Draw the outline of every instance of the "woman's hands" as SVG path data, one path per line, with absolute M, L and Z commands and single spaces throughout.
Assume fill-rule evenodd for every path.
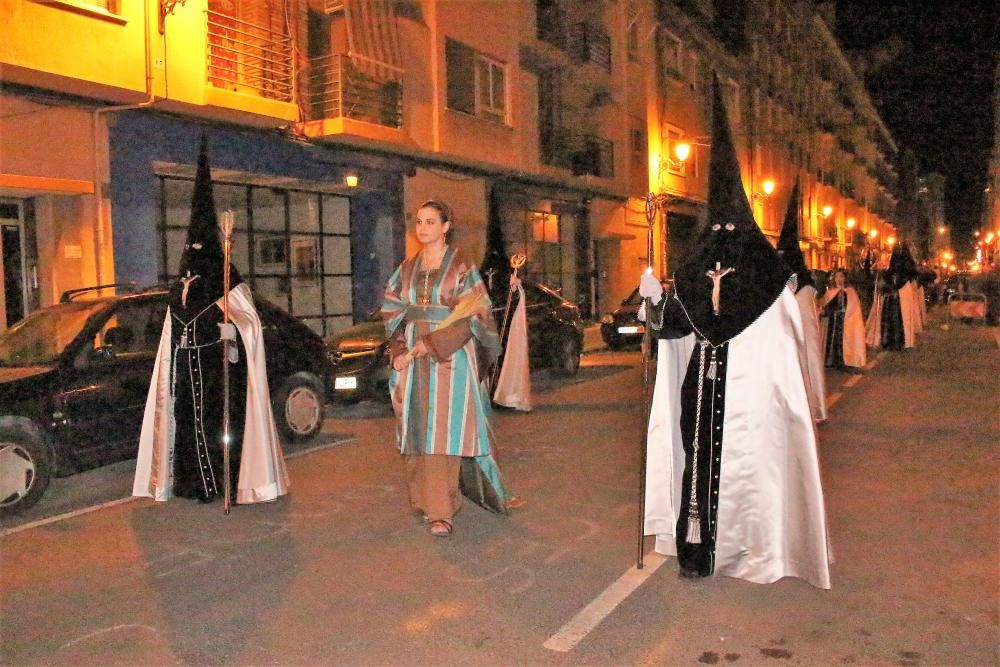
M 428 351 L 426 346 L 423 340 L 418 340 L 414 347 L 404 354 L 396 355 L 393 359 L 392 363 L 393 367 L 396 371 L 402 371 L 415 359 L 420 358 L 427 355 Z

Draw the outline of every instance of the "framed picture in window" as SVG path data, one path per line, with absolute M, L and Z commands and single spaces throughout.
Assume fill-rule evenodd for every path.
M 263 272 L 268 272 L 283 271 L 287 261 L 287 239 L 283 236 L 264 236 L 256 240 L 257 252 L 256 262 L 258 266 L 258 271 Z
M 319 276 L 319 263 L 318 240 L 314 238 L 306 238 L 304 239 L 292 239 L 291 244 L 292 272 L 296 279 L 303 281 L 317 281 Z

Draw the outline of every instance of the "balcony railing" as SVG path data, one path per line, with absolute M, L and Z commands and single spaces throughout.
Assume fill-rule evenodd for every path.
M 609 36 L 602 30 L 588 23 L 577 23 L 570 27 L 568 38 L 568 50 L 577 63 L 589 63 L 599 67 L 610 73 L 611 69 L 611 41 Z
M 293 51 L 290 37 L 282 31 L 256 25 L 219 12 L 207 11 L 207 79 L 212 86 L 229 90 L 252 93 L 266 98 L 290 103 L 294 98 Z
M 561 128 L 542 128 L 540 145 L 542 163 L 568 169 L 576 176 L 589 175 L 605 178 L 614 178 L 614 144 L 609 140 L 594 135 L 573 133 Z
M 403 70 L 391 65 L 359 56 L 351 56 L 347 54 L 331 54 L 312 59 L 310 63 L 308 102 L 307 114 L 311 120 L 326 118 L 349 118 L 393 128 L 401 128 L 403 120 L 402 96 L 403 88 Z

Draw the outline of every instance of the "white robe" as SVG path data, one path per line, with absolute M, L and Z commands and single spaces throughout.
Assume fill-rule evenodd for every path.
M 729 343 L 714 573 L 768 584 L 788 576 L 799 577 L 822 589 L 830 588 L 830 554 L 814 424 L 808 402 L 798 349 L 804 336 L 799 309 L 793 292 L 787 288 L 769 309 Z M 656 535 L 656 552 L 676 556 L 675 530 L 680 509 L 684 456 L 680 426 L 681 388 L 695 343 L 694 333 L 679 339 L 659 341 L 657 377 L 648 434 L 645 533 Z
M 529 356 L 526 316 L 526 298 L 523 286 L 518 285 L 519 301 L 509 325 L 506 347 L 493 398 L 497 404 L 529 413 L 532 409 Z
M 862 368 L 867 364 L 867 351 L 865 341 L 865 326 L 859 297 L 853 287 L 846 287 L 847 305 L 844 319 L 843 342 L 843 363 L 847 366 Z M 841 288 L 831 286 L 824 295 L 821 308 L 826 306 L 839 292 Z M 826 339 L 828 328 L 827 318 L 821 318 L 822 349 L 826 350 Z
M 916 303 L 916 293 L 912 281 L 902 286 L 898 291 L 904 337 L 904 348 L 914 348 L 916 344 L 915 312 L 914 308 L 919 307 Z M 872 308 L 865 326 L 867 345 L 874 347 L 881 347 L 881 323 L 884 304 L 884 293 L 880 285 L 876 290 Z
M 245 282 L 230 290 L 229 299 L 230 317 L 240 334 L 247 360 L 247 389 L 243 444 L 236 498 L 237 504 L 270 501 L 288 492 L 288 478 L 272 411 L 266 371 L 266 359 L 260 319 L 254 306 L 251 292 Z M 173 462 L 175 430 L 173 403 L 174 399 L 170 373 L 172 349 L 171 342 L 172 317 L 168 308 L 149 388 L 140 437 L 136 470 L 133 487 L 133 496 L 151 497 L 158 501 L 166 501 L 173 496 Z
M 811 285 L 805 285 L 794 294 L 800 310 L 804 337 L 804 346 L 800 349 L 800 353 L 808 397 L 814 419 L 819 422 L 827 420 L 824 360 L 821 331 L 819 327 L 816 289 Z

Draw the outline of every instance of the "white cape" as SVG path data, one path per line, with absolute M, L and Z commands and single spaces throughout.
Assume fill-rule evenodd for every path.
M 865 326 L 859 296 L 853 287 L 844 288 L 847 298 L 847 305 L 844 319 L 843 342 L 843 363 L 847 366 L 862 368 L 867 364 L 867 351 L 865 341 Z M 832 287 L 827 290 L 822 301 L 821 307 L 825 307 L 839 292 L 841 288 Z M 828 321 L 826 317 L 821 318 L 822 350 L 826 350 L 826 338 L 828 330 Z
M 493 398 L 496 403 L 503 406 L 527 412 L 532 411 L 530 372 L 526 314 L 526 297 L 523 287 L 518 284 L 519 301 L 511 320 L 503 362 L 498 378 Z
M 916 292 L 911 280 L 898 290 L 904 337 L 904 348 L 916 347 L 916 326 L 915 317 L 919 317 L 919 311 L 915 314 L 915 308 L 920 309 L 916 301 Z M 881 323 L 884 306 L 884 291 L 878 282 L 872 307 L 865 326 L 867 345 L 874 347 L 881 347 Z
M 767 584 L 789 576 L 803 578 L 819 588 L 830 588 L 830 554 L 814 424 L 809 407 L 798 350 L 804 335 L 795 295 L 788 289 L 749 327 L 730 341 L 729 348 L 718 506 L 715 574 Z M 676 556 L 675 534 L 679 510 L 684 458 L 680 427 L 681 387 L 695 342 L 693 333 L 680 339 L 659 341 L 657 376 L 648 433 L 645 533 L 656 535 L 656 552 Z
M 824 360 L 821 332 L 819 326 L 816 289 L 811 285 L 805 285 L 794 294 L 799 307 L 804 335 L 804 346 L 799 349 L 808 398 L 814 419 L 819 422 L 827 420 Z
M 261 323 L 248 286 L 243 282 L 229 292 L 229 313 L 243 341 L 247 362 L 246 411 L 242 452 L 236 498 L 237 504 L 270 501 L 288 492 L 288 478 L 271 407 Z M 158 501 L 166 501 L 173 496 L 173 462 L 175 430 L 171 376 L 171 314 L 168 308 L 149 388 L 140 437 L 137 463 L 132 496 L 151 497 Z M 222 308 L 222 300 L 216 304 Z

